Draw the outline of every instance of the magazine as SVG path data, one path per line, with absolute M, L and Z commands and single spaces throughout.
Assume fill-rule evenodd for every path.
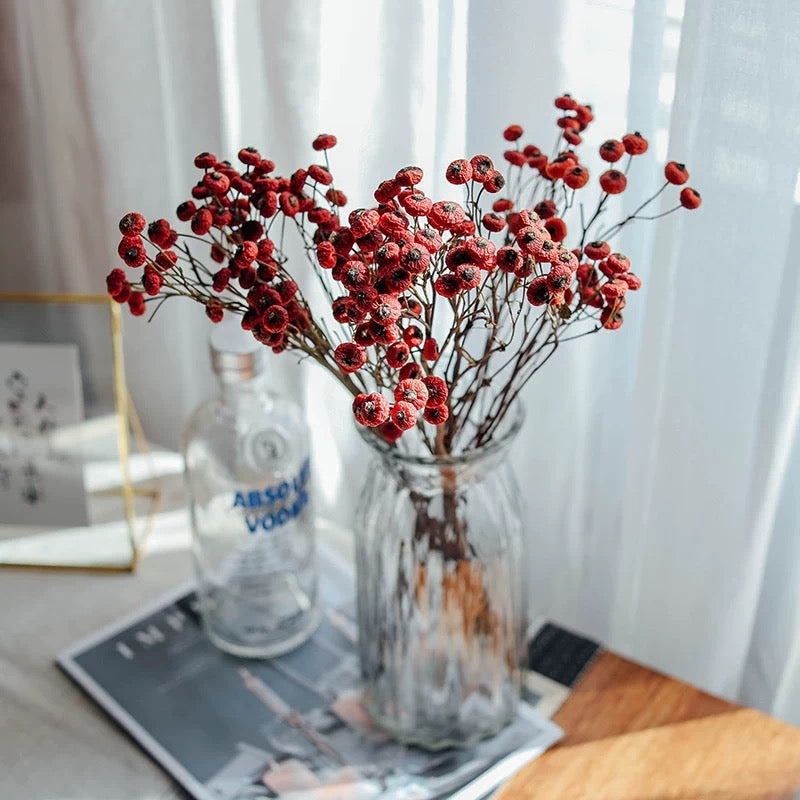
M 525 763 L 540 754 L 559 739 L 563 732 L 527 702 L 521 703 L 517 717 L 502 732 L 467 749 L 453 749 L 434 753 L 398 743 L 371 724 L 359 701 L 359 673 L 352 591 L 352 569 L 331 551 L 322 552 L 320 589 L 325 613 L 319 629 L 304 645 L 288 654 L 269 660 L 240 659 L 216 649 L 203 634 L 193 587 L 184 586 L 145 609 L 72 646 L 58 658 L 58 664 L 152 756 L 198 800 L 254 800 L 259 797 L 286 800 L 433 800 L 437 798 L 483 800 Z M 535 703 L 547 698 L 547 685 L 526 696 Z

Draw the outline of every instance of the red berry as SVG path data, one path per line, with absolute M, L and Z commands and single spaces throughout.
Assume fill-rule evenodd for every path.
M 145 300 L 143 292 L 134 291 L 130 295 L 128 302 L 130 313 L 134 316 L 140 316 L 144 315 L 146 309 L 145 306 Z
M 142 280 L 142 284 L 145 291 L 149 296 L 157 296 L 162 287 L 163 279 L 156 269 L 147 265 L 145 268 Z
M 138 212 L 130 212 L 121 218 L 119 225 L 119 229 L 123 236 L 131 237 L 140 235 L 144 230 L 146 222 L 144 216 Z
M 195 157 L 194 162 L 195 166 L 202 169 L 209 169 L 215 167 L 217 163 L 216 156 L 212 153 L 205 151 Z
M 605 171 L 600 177 L 600 183 L 602 190 L 609 194 L 619 194 L 626 188 L 627 182 L 626 176 L 618 170 L 614 169 Z
M 573 189 L 578 189 L 583 187 L 588 182 L 589 176 L 588 170 L 578 164 L 564 175 L 564 183 L 569 187 Z
M 321 134 L 316 137 L 312 143 L 313 150 L 320 151 L 329 149 L 333 147 L 337 144 L 337 137 L 331 134 Z
M 380 393 L 374 392 L 369 394 L 358 394 L 353 401 L 353 412 L 356 419 L 360 424 L 366 427 L 376 427 L 386 422 L 389 417 L 390 406 L 388 401 Z
M 390 413 L 391 420 L 401 432 L 412 428 L 416 425 L 418 417 L 418 412 L 414 405 L 404 401 L 400 401 L 393 406 Z
M 622 142 L 626 152 L 630 155 L 640 155 L 647 151 L 648 147 L 648 143 L 646 139 L 638 132 L 627 134 L 622 137 Z
M 404 401 L 411 404 L 415 409 L 420 410 L 425 407 L 428 401 L 428 391 L 426 386 L 423 381 L 412 379 L 400 380 L 394 391 L 394 397 L 397 402 Z
M 600 320 L 603 327 L 610 330 L 614 330 L 620 328 L 623 323 L 623 315 L 617 310 L 616 305 L 607 307 L 602 311 Z
M 261 157 L 257 149 L 251 146 L 240 149 L 238 156 L 239 160 L 243 163 L 250 166 L 257 166 L 261 161 Z
M 698 208 L 702 202 L 700 194 L 694 189 L 690 187 L 686 187 L 680 191 L 680 203 L 684 208 L 692 210 Z
M 625 154 L 625 147 L 621 141 L 614 139 L 609 139 L 602 144 L 599 149 L 600 157 L 604 160 L 612 163 L 617 161 Z
M 208 318 L 215 324 L 222 321 L 224 314 L 223 308 L 217 303 L 210 301 L 205 308 L 205 312 Z
M 552 297 L 550 290 L 547 284 L 547 279 L 544 275 L 534 279 L 529 285 L 526 294 L 528 300 L 532 305 L 537 306 L 546 305 L 551 301 Z
M 473 172 L 471 163 L 464 159 L 459 159 L 450 163 L 446 171 L 446 178 L 449 183 L 456 185 L 465 184 L 472 178 Z
M 210 229 L 212 227 L 213 219 L 211 212 L 208 208 L 203 207 L 196 212 L 191 221 L 191 228 L 194 233 L 199 236 L 205 235 Z
M 670 160 L 665 166 L 664 172 L 666 180 L 670 183 L 677 185 L 685 184 L 689 177 L 689 173 L 684 164 Z
M 550 235 L 551 239 L 555 242 L 561 242 L 566 238 L 567 232 L 567 226 L 563 219 L 556 217 L 552 217 L 544 222 L 544 227 Z
M 365 349 L 351 342 L 339 344 L 334 352 L 334 359 L 344 372 L 349 373 L 355 372 L 365 364 L 367 359 Z
M 421 380 L 428 390 L 427 408 L 443 405 L 447 400 L 449 392 L 446 382 L 441 377 L 435 376 L 427 376 Z
M 423 412 L 423 417 L 426 422 L 435 425 L 441 425 L 449 418 L 449 408 L 445 405 L 439 405 L 437 406 L 427 406 Z
M 584 249 L 587 258 L 594 260 L 600 260 L 606 258 L 610 252 L 610 246 L 605 241 L 595 241 L 586 245 Z
M 436 361 L 439 356 L 439 349 L 437 341 L 435 338 L 427 338 L 423 347 L 423 357 L 426 361 L 431 362 Z
M 554 104 L 556 108 L 563 110 L 574 110 L 578 104 L 569 94 L 565 93 L 555 99 Z
M 388 365 L 394 369 L 398 369 L 404 365 L 410 356 L 410 350 L 407 343 L 398 341 L 390 345 L 386 351 L 386 358 Z
M 399 376 L 400 380 L 417 379 L 421 379 L 423 375 L 423 371 L 420 365 L 414 362 L 408 362 L 400 369 Z
M 480 183 L 484 182 L 488 174 L 494 170 L 494 165 L 492 159 L 485 155 L 480 154 L 475 156 L 469 161 L 472 168 L 472 180 Z
M 423 177 L 423 170 L 417 166 L 408 166 L 399 170 L 395 177 L 395 181 L 398 186 L 413 186 L 419 183 Z
M 508 141 L 515 141 L 519 139 L 523 134 L 523 130 L 521 126 L 514 124 L 516 125 L 511 125 L 506 128 L 503 134 L 504 139 Z

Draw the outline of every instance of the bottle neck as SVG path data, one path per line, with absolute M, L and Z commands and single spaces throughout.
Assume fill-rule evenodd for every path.
M 258 374 L 235 378 L 228 376 L 224 379 L 219 378 L 220 393 L 223 404 L 227 407 L 236 408 L 242 404 L 250 401 L 254 398 L 259 397 L 271 399 L 271 396 L 266 387 L 263 372 Z

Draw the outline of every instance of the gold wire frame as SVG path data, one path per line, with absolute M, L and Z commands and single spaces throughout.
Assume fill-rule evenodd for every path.
M 0 551 L 0 567 L 65 571 L 85 571 L 103 573 L 129 573 L 136 570 L 143 554 L 146 541 L 161 503 L 161 488 L 156 480 L 147 440 L 126 386 L 122 340 L 122 323 L 120 306 L 107 295 L 15 292 L 0 292 L 0 304 L 12 304 L 93 305 L 107 308 L 108 312 L 112 359 L 114 404 L 116 420 L 118 450 L 122 480 L 122 486 L 96 491 L 96 495 L 121 495 L 123 504 L 130 558 L 116 563 L 55 563 L 5 559 Z M 146 479 L 144 486 L 134 485 L 130 474 L 131 432 L 136 443 L 137 452 L 148 456 L 150 477 Z M 146 502 L 146 512 L 137 518 L 136 509 L 136 498 Z M 0 549 L 4 543 L 29 538 L 25 536 L 17 540 L 10 539 L 0 540 Z M 137 519 L 141 526 L 137 532 Z

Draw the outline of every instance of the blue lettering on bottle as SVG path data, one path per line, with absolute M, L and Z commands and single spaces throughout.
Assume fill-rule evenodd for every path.
M 284 525 L 301 514 L 310 501 L 309 495 L 305 488 L 310 478 L 310 459 L 306 459 L 298 473 L 290 480 L 258 490 L 240 491 L 235 493 L 233 508 L 254 509 L 268 509 L 261 512 L 244 514 L 245 525 L 251 534 L 255 534 L 260 530 L 267 532 Z M 286 501 L 283 507 L 276 509 L 272 508 L 280 501 Z

